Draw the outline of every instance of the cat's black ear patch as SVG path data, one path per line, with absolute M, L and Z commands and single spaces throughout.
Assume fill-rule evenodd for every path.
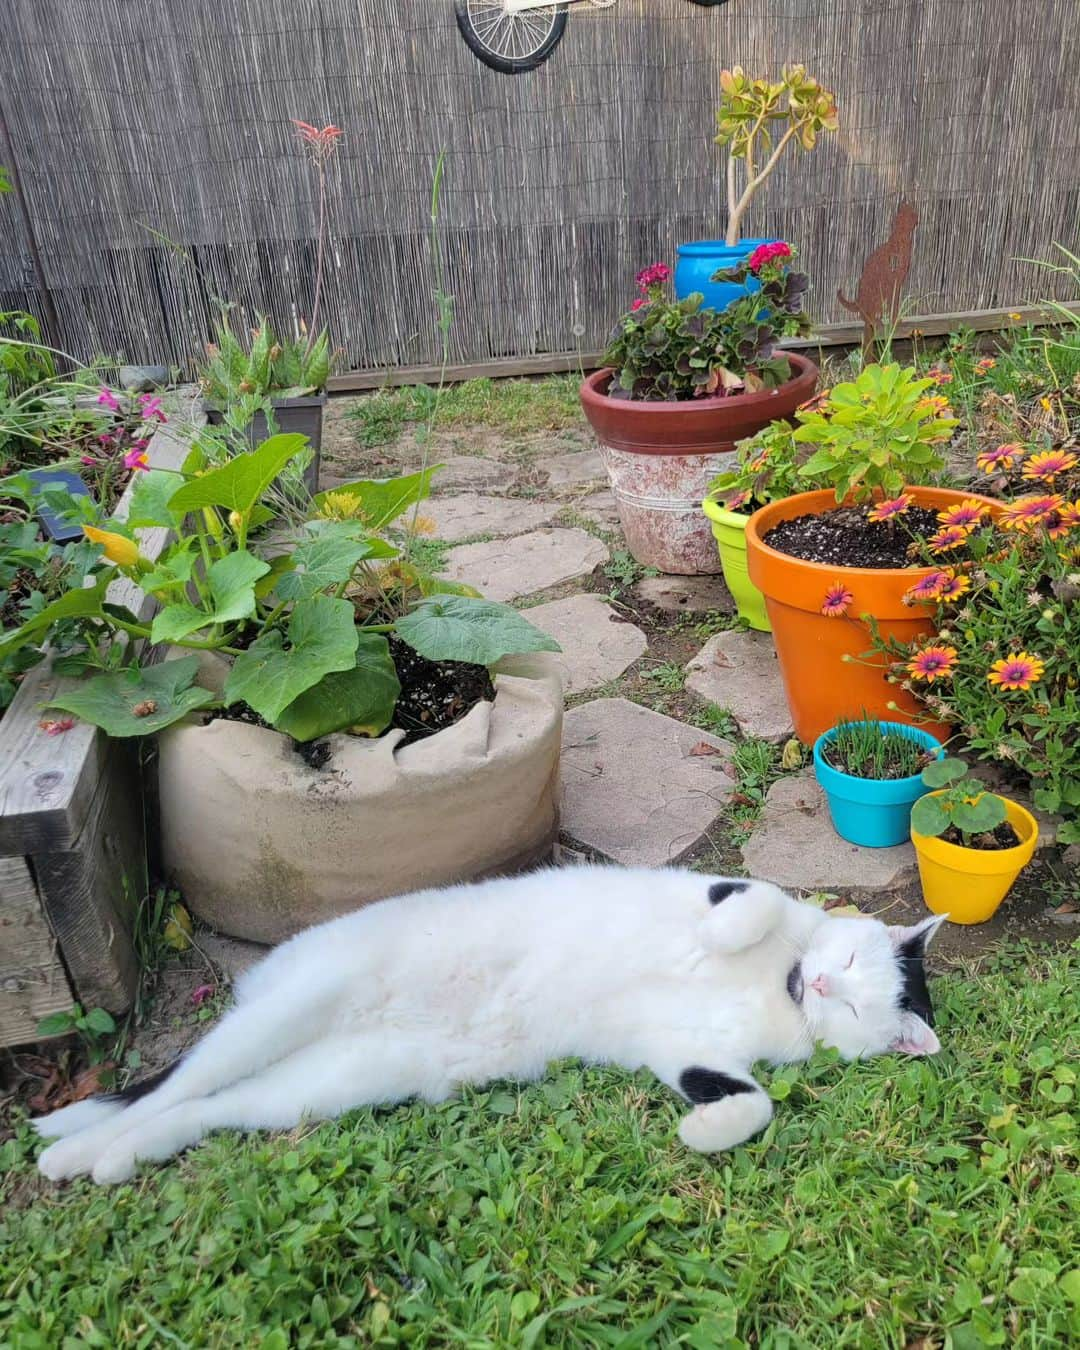
M 903 982 L 900 1003 L 901 1009 L 917 1013 L 930 1027 L 934 1027 L 934 1016 L 923 960 L 926 943 L 926 932 L 917 934 L 900 945 L 896 954 Z
M 716 905 L 733 895 L 742 893 L 749 889 L 749 882 L 734 880 L 728 880 L 715 883 L 709 888 L 708 897 L 711 904 Z
M 696 1105 L 703 1105 L 715 1102 L 729 1096 L 751 1093 L 757 1090 L 754 1084 L 717 1071 L 698 1066 L 693 1066 L 683 1071 L 679 1080 L 680 1089 L 690 1102 Z

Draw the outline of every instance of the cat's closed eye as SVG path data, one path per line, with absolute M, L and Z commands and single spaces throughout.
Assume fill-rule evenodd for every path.
M 849 970 L 852 966 L 855 960 L 855 953 L 853 952 L 850 957 L 844 968 L 845 970 Z

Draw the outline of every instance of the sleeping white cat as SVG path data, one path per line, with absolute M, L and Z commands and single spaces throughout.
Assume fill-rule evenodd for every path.
M 551 1059 L 573 1056 L 635 1069 L 645 1065 L 692 1105 L 678 1132 L 689 1147 L 704 1152 L 729 1149 L 766 1127 L 773 1104 L 749 1074 L 752 1063 L 804 1060 L 820 1040 L 848 1059 L 886 1053 L 931 1054 L 938 1050 L 921 958 L 939 917 L 910 928 L 891 928 L 870 919 L 833 918 L 766 883 L 710 877 L 686 871 L 582 866 L 389 899 L 297 935 L 239 979 L 235 1006 L 192 1051 L 158 1077 L 117 1095 L 75 1104 L 37 1121 L 40 1134 L 57 1140 L 39 1157 L 40 1170 L 54 1180 L 90 1172 L 97 1183 L 131 1178 L 138 1160 L 164 1160 L 218 1128 L 290 1128 L 306 1117 L 329 1118 L 358 1105 L 444 1099 L 463 1084 L 539 1077 Z

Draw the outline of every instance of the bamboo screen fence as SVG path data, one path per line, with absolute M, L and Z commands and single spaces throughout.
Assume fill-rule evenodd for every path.
M 284 327 L 310 309 L 314 265 L 312 178 L 296 149 L 289 118 L 338 123 L 347 134 L 330 182 L 333 243 L 326 319 L 354 369 L 431 362 L 439 356 L 428 242 L 431 178 L 440 149 L 447 153 L 439 226 L 447 289 L 454 296 L 453 361 L 600 347 L 640 265 L 673 255 L 678 241 L 722 234 L 719 157 L 710 140 L 719 69 L 736 62 L 756 71 L 797 59 L 838 92 L 843 131 L 809 158 L 788 161 L 750 217 L 749 232 L 795 240 L 813 277 L 812 310 L 822 322 L 841 318 L 836 289 L 851 293 L 866 255 L 884 239 L 902 197 L 921 213 L 908 298 L 922 314 L 999 307 L 1050 294 L 1054 280 L 1021 260 L 1048 256 L 1055 240 L 1075 247 L 1080 200 L 1080 18 L 1077 0 L 744 0 L 705 10 L 681 0 L 620 0 L 608 10 L 575 4 L 562 46 L 538 72 L 511 78 L 484 69 L 459 40 L 451 0 L 4 0 L 0 93 L 13 158 L 23 184 L 30 231 L 14 196 L 0 197 L 0 306 L 46 311 L 27 236 L 32 232 L 59 327 L 53 340 L 83 358 L 101 352 L 186 366 L 209 335 L 215 295 L 236 302 L 244 319 L 266 310 Z M 146 227 L 187 249 L 191 267 Z

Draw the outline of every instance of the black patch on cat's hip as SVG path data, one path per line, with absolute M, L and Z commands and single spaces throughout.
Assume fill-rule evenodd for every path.
M 740 894 L 749 889 L 750 882 L 734 880 L 715 883 L 709 887 L 708 896 L 710 903 L 715 905 L 720 903 L 734 894 Z
M 695 1105 L 703 1105 L 715 1102 L 729 1096 L 751 1093 L 756 1090 L 755 1085 L 720 1072 L 697 1066 L 684 1070 L 679 1079 L 679 1086 L 684 1095 Z
M 934 1015 L 924 967 L 925 935 L 919 934 L 901 945 L 897 953 L 897 958 L 903 982 L 900 1004 L 901 1009 L 914 1012 L 924 1020 L 930 1028 L 934 1026 Z

